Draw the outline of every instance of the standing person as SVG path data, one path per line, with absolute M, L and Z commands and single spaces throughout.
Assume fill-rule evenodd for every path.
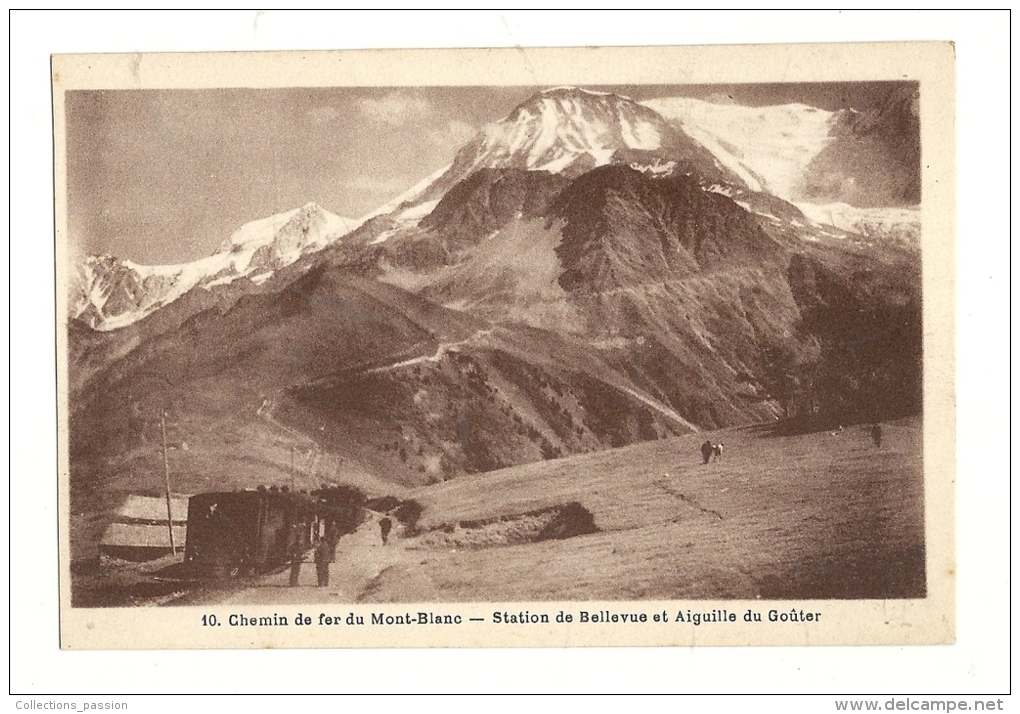
M 333 548 L 328 539 L 324 538 L 319 541 L 315 549 L 314 554 L 318 583 L 319 587 L 329 586 L 329 566 L 333 559 Z
M 380 520 L 380 525 L 382 541 L 383 545 L 387 545 L 388 536 L 391 530 L 392 526 L 392 522 L 390 518 L 385 517 Z
M 299 583 L 300 573 L 304 555 L 301 546 L 301 540 L 296 528 L 292 532 L 291 540 L 290 557 L 290 570 L 289 583 L 290 587 L 296 587 Z
M 881 425 L 875 423 L 871 430 L 871 435 L 874 442 L 876 446 L 880 448 L 882 443 L 883 434 Z

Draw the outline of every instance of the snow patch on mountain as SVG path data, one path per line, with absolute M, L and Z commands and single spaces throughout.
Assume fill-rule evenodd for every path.
M 390 217 L 392 224 L 369 241 L 366 245 L 376 245 L 384 242 L 417 226 L 421 219 L 430 214 L 440 201 L 437 199 L 413 205 L 399 212 L 391 212 Z
M 764 190 L 763 184 L 751 169 L 735 155 L 724 148 L 717 138 L 710 133 L 697 126 L 685 125 L 686 132 L 712 153 L 720 162 L 724 166 L 738 175 L 752 191 L 760 192 Z
M 642 105 L 652 109 L 670 121 L 679 124 L 683 130 L 702 144 L 725 166 L 736 173 L 755 191 L 767 191 L 787 200 L 792 200 L 809 164 L 832 140 L 830 132 L 838 114 L 802 104 L 756 107 L 713 103 L 684 97 L 669 97 L 643 101 Z
M 631 122 L 621 111 L 620 126 L 623 138 L 628 147 L 640 150 L 653 151 L 661 148 L 661 135 L 654 125 L 648 122 Z
M 899 207 L 859 208 L 843 203 L 822 204 L 796 203 L 795 205 L 813 222 L 820 225 L 828 225 L 846 231 L 873 238 L 878 237 L 899 240 L 916 246 L 919 242 L 921 227 L 920 207 Z
M 434 210 L 440 199 L 430 201 L 426 201 L 406 209 L 395 215 L 394 218 L 399 221 L 407 223 L 413 222 L 415 224 Z
M 677 165 L 675 161 L 669 161 L 665 162 L 657 162 L 650 164 L 644 164 L 633 162 L 628 165 L 633 169 L 639 171 L 647 175 L 655 177 L 664 177 L 672 175 Z
M 732 188 L 727 186 L 723 186 L 719 184 L 713 184 L 704 188 L 707 192 L 716 193 L 732 198 L 734 194 Z
M 452 165 L 448 164 L 440 168 L 428 176 L 424 178 L 402 193 L 359 219 L 358 224 L 363 224 L 376 217 L 392 213 L 401 206 L 405 204 L 413 204 L 439 179 L 450 170 Z

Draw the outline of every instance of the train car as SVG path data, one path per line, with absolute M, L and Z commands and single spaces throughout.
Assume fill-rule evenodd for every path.
M 218 577 L 251 575 L 268 572 L 290 561 L 294 553 L 303 553 L 313 547 L 313 533 L 317 526 L 315 501 L 306 494 L 277 490 L 258 489 L 241 491 L 197 494 L 189 499 L 185 561 L 204 574 Z

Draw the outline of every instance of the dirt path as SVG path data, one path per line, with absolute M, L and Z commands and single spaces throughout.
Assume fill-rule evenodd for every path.
M 366 373 L 376 373 L 400 369 L 410 366 L 427 362 L 439 362 L 448 352 L 455 351 L 465 345 L 473 343 L 491 334 L 495 328 L 489 328 L 478 331 L 469 337 L 458 341 L 439 343 L 434 354 L 419 356 L 391 364 L 367 370 Z
M 316 567 L 312 561 L 302 564 L 298 587 L 289 587 L 289 570 L 261 577 L 250 587 L 213 597 L 217 604 L 297 604 L 327 602 L 355 603 L 359 601 L 361 595 L 382 572 L 394 566 L 407 566 L 416 561 L 416 554 L 407 550 L 408 541 L 391 536 L 388 545 L 382 545 L 378 521 L 372 520 L 362 525 L 356 532 L 341 538 L 337 546 L 335 562 L 331 563 L 329 586 L 317 587 Z M 311 561 L 311 553 L 305 557 Z
M 306 444 L 318 452 L 319 446 L 317 442 L 309 436 L 278 421 L 275 417 L 276 398 L 265 398 L 256 411 L 256 415 L 264 420 L 297 440 Z

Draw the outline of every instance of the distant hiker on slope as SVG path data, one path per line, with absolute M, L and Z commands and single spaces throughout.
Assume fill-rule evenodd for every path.
M 881 425 L 875 424 L 871 429 L 871 436 L 876 446 L 880 448 L 882 443 L 883 433 Z
M 710 440 L 706 440 L 701 446 L 700 450 L 702 455 L 704 464 L 708 464 L 714 452 L 714 447 Z
M 392 528 L 392 522 L 390 518 L 385 517 L 380 520 L 379 524 L 381 531 L 381 536 L 383 545 L 387 545 L 388 536 Z

